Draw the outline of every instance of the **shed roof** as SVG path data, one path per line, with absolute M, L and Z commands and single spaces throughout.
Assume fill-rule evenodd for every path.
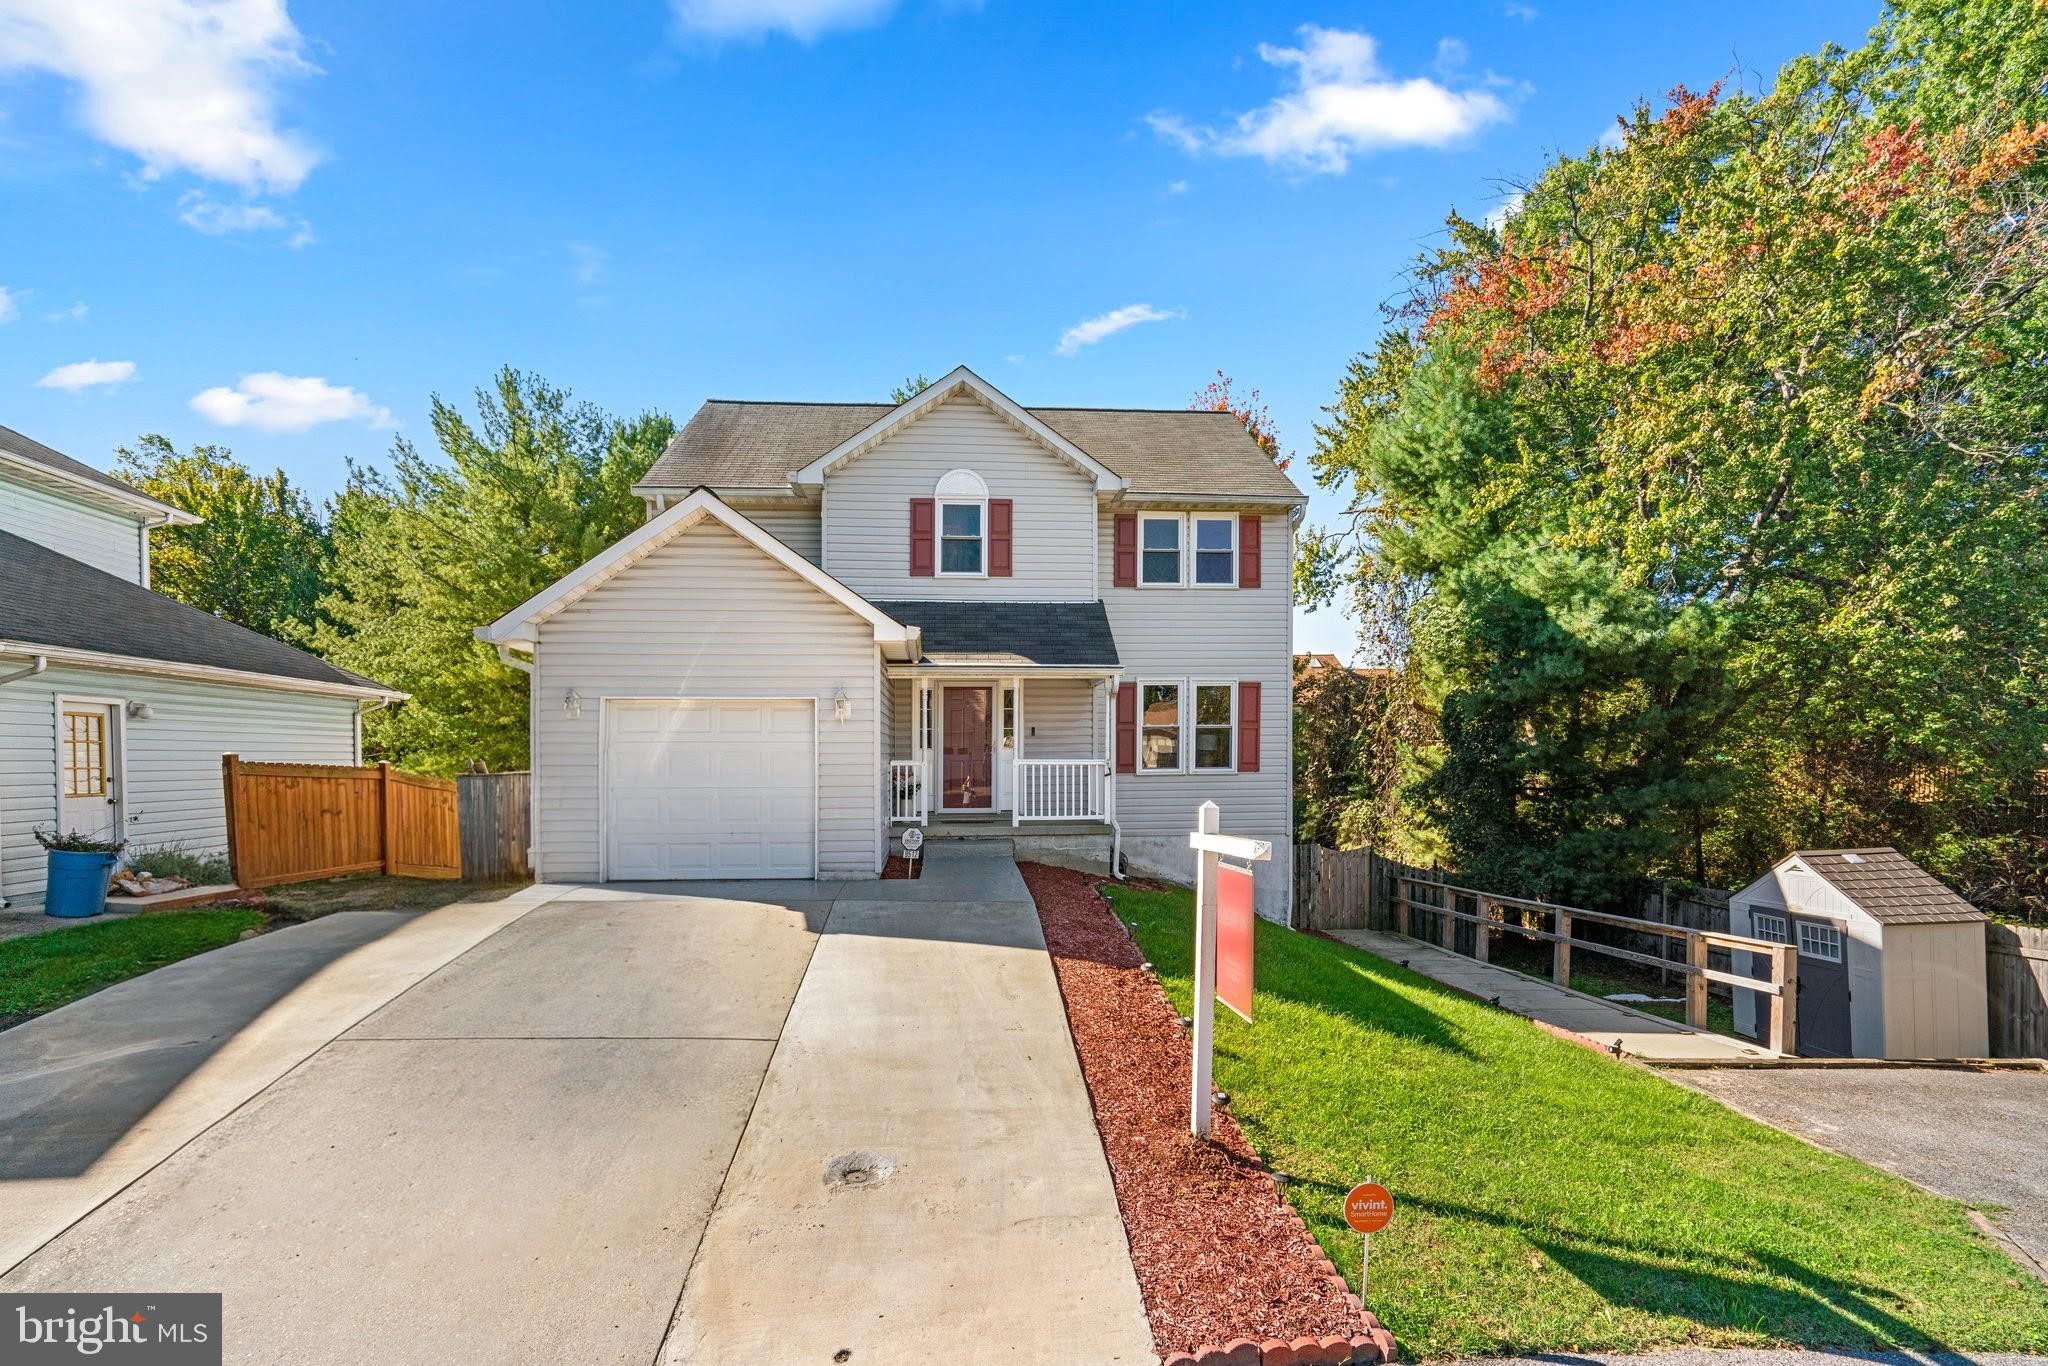
M 1881 924 L 1903 924 L 1982 921 L 1989 918 L 1896 849 L 1888 847 L 1841 850 L 1800 850 L 1789 856 L 1812 870 Z
M 923 663 L 936 664 L 1117 669 L 1120 657 L 1101 601 L 1072 602 L 877 600 L 873 605 L 899 622 L 917 627 L 922 634 Z
M 1218 497 L 1302 498 L 1299 490 L 1250 437 L 1234 415 L 1217 411 L 1090 408 L 1030 408 L 1025 411 L 1127 482 L 1132 494 L 1212 495 Z M 707 486 L 721 489 L 786 487 L 792 474 L 895 410 L 889 403 L 770 402 L 715 399 L 707 401 L 675 437 L 636 487 L 679 490 Z

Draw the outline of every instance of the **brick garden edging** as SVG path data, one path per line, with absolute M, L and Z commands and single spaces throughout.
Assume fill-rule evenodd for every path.
M 1325 1366 L 1392 1361 L 1398 1350 L 1390 1332 L 1352 1293 L 1226 1108 L 1218 1106 L 1212 1142 L 1203 1145 L 1186 1133 L 1185 1119 L 1190 1041 L 1179 1016 L 1129 934 L 1087 874 L 1029 863 L 1020 865 L 1037 906 L 1116 1192 L 1155 1345 L 1169 1366 Z

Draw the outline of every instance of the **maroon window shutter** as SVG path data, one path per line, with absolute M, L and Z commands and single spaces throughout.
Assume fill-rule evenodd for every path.
M 989 572 L 992 577 L 1012 577 L 1012 499 L 990 499 L 988 503 L 989 537 Z
M 1134 773 L 1136 768 L 1137 734 L 1137 691 L 1135 683 L 1119 684 L 1116 705 L 1115 757 L 1116 771 L 1120 773 Z
M 1238 686 L 1238 739 L 1237 772 L 1259 772 L 1261 683 L 1255 682 L 1240 682 Z
M 1239 587 L 1244 588 L 1257 588 L 1261 586 L 1261 534 L 1262 522 L 1258 515 L 1242 515 L 1239 520 Z
M 910 576 L 932 577 L 935 572 L 935 504 L 933 498 L 915 498 L 910 501 Z
M 1117 514 L 1114 519 L 1113 558 L 1113 582 L 1115 587 L 1135 587 L 1137 583 L 1137 514 Z

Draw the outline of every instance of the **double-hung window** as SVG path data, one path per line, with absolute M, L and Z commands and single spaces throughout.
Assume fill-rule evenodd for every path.
M 938 575 L 978 576 L 985 573 L 985 504 L 981 501 L 952 501 L 942 499 L 938 501 L 939 541 Z
M 1238 519 L 1234 516 L 1220 517 L 1196 515 L 1190 518 L 1194 556 L 1193 582 L 1196 586 L 1233 587 L 1237 584 L 1237 545 Z
M 1179 771 L 1182 767 L 1182 685 L 1178 682 L 1148 682 L 1140 685 L 1140 707 L 1139 766 L 1143 771 L 1166 772 Z
M 1193 684 L 1192 733 L 1193 767 L 1199 770 L 1228 770 L 1234 767 L 1233 739 L 1234 735 L 1234 683 L 1198 683 Z
M 1182 555 L 1182 518 L 1177 515 L 1140 515 L 1141 541 L 1139 583 L 1145 586 L 1180 586 L 1183 582 Z

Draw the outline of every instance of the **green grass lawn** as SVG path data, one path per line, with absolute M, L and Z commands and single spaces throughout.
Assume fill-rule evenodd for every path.
M 0 1028 L 51 1010 L 104 987 L 204 951 L 235 941 L 243 931 L 262 925 L 263 912 L 243 909 L 196 910 L 149 913 L 22 936 L 0 944 Z
M 1295 1178 L 1287 1193 L 1338 1267 L 1356 1284 L 1360 1240 L 1341 1223 L 1343 1192 L 1370 1176 L 1395 1192 L 1396 1219 L 1375 1241 L 1370 1302 L 1410 1354 L 1425 1357 L 1549 1349 L 1630 1351 L 1671 1344 L 2048 1350 L 2048 1291 L 1971 1228 L 1962 1206 L 1753 1122 L 1645 1070 L 1607 1060 L 1366 953 L 1260 921 L 1256 935 L 1256 1024 L 1218 1009 L 1216 1081 L 1263 1157 Z M 1191 894 L 1106 888 L 1182 1013 L 1191 1010 Z M 1897 1122 L 1911 1123 L 1911 1097 L 1902 1096 Z

